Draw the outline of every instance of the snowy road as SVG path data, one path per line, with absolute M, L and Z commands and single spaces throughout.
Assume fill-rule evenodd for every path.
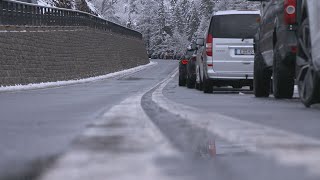
M 0 93 L 0 111 L 1 115 L 0 128 L 0 179 L 19 179 L 22 175 L 34 179 L 39 175 L 41 180 L 56 180 L 115 179 L 119 180 L 134 179 L 184 179 L 253 180 L 299 180 L 304 179 L 309 180 L 320 179 L 320 110 L 319 106 L 309 109 L 304 108 L 298 99 L 277 101 L 272 98 L 266 99 L 255 99 L 252 94 L 233 92 L 229 89 L 222 91 L 218 90 L 209 95 L 198 91 L 177 86 L 177 61 L 159 61 L 157 65 L 133 74 L 99 81 L 54 88 Z

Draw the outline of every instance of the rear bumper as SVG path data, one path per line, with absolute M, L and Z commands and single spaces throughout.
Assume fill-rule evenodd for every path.
M 207 70 L 207 74 L 209 79 L 214 80 L 253 80 L 253 72 L 216 72 L 211 69 L 212 70 Z

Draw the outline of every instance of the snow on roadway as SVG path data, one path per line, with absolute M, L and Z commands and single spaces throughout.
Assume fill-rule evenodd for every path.
M 152 60 L 149 64 L 138 66 L 133 68 L 120 71 L 99 76 L 82 79 L 72 80 L 61 81 L 53 82 L 47 82 L 32 84 L 23 85 L 5 86 L 1 86 L 0 88 L 0 92 L 14 91 L 25 90 L 39 89 L 46 88 L 63 86 L 75 84 L 92 82 L 100 80 L 107 79 L 119 76 L 123 76 L 137 72 L 142 70 L 146 68 L 157 64 L 157 62 L 152 62 Z

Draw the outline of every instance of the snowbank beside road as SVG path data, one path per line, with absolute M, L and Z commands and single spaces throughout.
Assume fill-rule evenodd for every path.
M 113 78 L 119 76 L 123 76 L 137 72 L 142 70 L 146 68 L 158 64 L 155 62 L 150 62 L 149 64 L 138 66 L 133 68 L 120 71 L 100 76 L 87 78 L 83 79 L 71 80 L 64 81 L 50 82 L 45 82 L 41 83 L 24 85 L 6 86 L 1 86 L 0 88 L 0 92 L 12 91 L 27 90 L 37 89 L 46 88 L 63 86 L 75 84 L 91 82 L 106 79 Z

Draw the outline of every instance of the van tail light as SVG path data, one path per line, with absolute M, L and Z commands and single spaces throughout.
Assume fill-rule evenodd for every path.
M 213 37 L 211 34 L 208 34 L 206 42 L 206 52 L 207 56 L 212 56 L 212 51 Z
M 297 18 L 296 14 L 297 0 L 285 0 L 284 3 L 284 17 L 285 23 L 289 25 L 290 24 L 295 24 L 297 21 L 296 16 Z
M 184 59 L 180 62 L 184 65 L 188 64 L 188 60 Z

